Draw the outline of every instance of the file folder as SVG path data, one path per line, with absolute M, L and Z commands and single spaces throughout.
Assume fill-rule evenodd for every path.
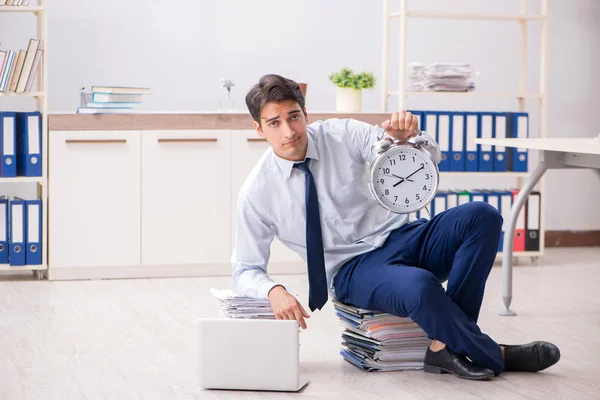
M 522 207 L 518 215 L 518 216 L 515 228 L 513 246 L 513 251 L 517 252 L 520 251 L 525 251 L 525 227 L 526 219 L 525 211 L 526 207 Z M 512 190 L 512 202 L 514 205 L 517 195 L 519 194 L 519 190 Z
M 489 190 L 486 194 L 486 202 L 493 207 L 501 214 L 500 203 L 500 197 L 498 192 L 490 191 Z M 501 245 L 500 245 L 502 237 L 501 236 L 497 247 L 498 251 L 501 251 Z
M 527 138 L 529 135 L 528 131 L 529 127 L 528 120 L 528 113 L 511 113 L 509 118 L 510 122 L 508 125 L 507 134 L 507 138 Z M 509 148 L 507 151 L 507 167 L 510 171 L 519 172 L 528 172 L 528 153 L 527 149 L 521 148 Z
M 17 165 L 17 176 L 42 176 L 42 123 L 41 114 L 38 110 L 34 112 L 22 112 L 16 113 Z
M 437 141 L 438 122 L 438 118 L 437 112 L 431 111 L 423 111 L 423 115 L 424 129 L 429 135 Z
M 438 215 L 446 210 L 446 193 L 442 192 L 439 192 L 434 198 L 434 200 L 431 205 L 431 216 L 432 218 Z
M 458 112 L 452 112 L 451 130 L 452 128 L 451 134 L 450 171 L 457 171 L 461 172 L 466 170 L 465 163 L 465 117 L 464 113 Z
M 462 190 L 457 192 L 458 201 L 458 205 L 460 205 L 468 203 L 471 201 L 471 196 L 470 192 L 465 190 Z
M 474 112 L 465 112 L 465 158 L 465 170 L 471 172 L 478 171 L 478 148 L 475 141 L 478 136 L 478 114 Z
M 540 232 L 541 206 L 540 192 L 536 191 L 533 191 L 528 198 L 526 205 L 527 210 L 526 211 L 526 230 L 525 249 L 528 251 L 540 251 L 540 240 L 539 236 Z
M 494 120 L 494 137 L 497 139 L 505 139 L 507 136 L 507 113 L 495 113 Z M 507 170 L 506 155 L 506 147 L 497 145 L 494 148 L 494 155 L 493 168 L 494 172 L 504 172 Z
M 10 233 L 9 240 L 10 244 L 9 263 L 12 266 L 18 266 L 25 265 L 26 261 L 25 250 L 26 220 L 25 200 L 9 200 L 10 216 Z
M 439 112 L 438 115 L 437 129 L 438 131 L 436 140 L 439 146 L 441 153 L 441 160 L 438 166 L 440 171 L 450 171 L 450 162 L 451 140 L 451 114 L 447 112 Z
M 26 231 L 27 235 L 26 248 L 26 265 L 42 265 L 42 200 L 25 200 L 26 211 L 26 217 L 27 227 Z
M 446 191 L 446 209 L 448 210 L 457 206 L 458 204 L 458 195 L 456 192 L 452 191 L 448 191 L 447 193 Z
M 16 142 L 15 138 L 16 132 L 16 112 L 0 112 L 0 177 L 17 177 L 16 160 Z
M 499 251 L 503 251 L 504 236 L 506 231 L 506 227 L 508 226 L 510 219 L 512 203 L 512 193 L 509 191 L 503 191 L 499 192 L 500 200 L 500 209 L 503 220 L 502 229 L 500 238 Z
M 0 198 L 0 264 L 9 264 L 9 207 L 7 198 Z
M 493 113 L 489 112 L 481 112 L 479 116 L 478 133 L 478 138 L 491 139 L 494 137 L 494 128 Z M 479 160 L 478 158 L 478 171 L 491 172 L 493 171 L 493 146 L 488 144 L 481 145 L 481 143 L 478 147 Z
M 485 202 L 487 201 L 486 197 L 486 193 L 480 190 L 474 190 L 472 191 L 471 192 L 471 201 L 473 202 L 477 201 L 481 202 Z

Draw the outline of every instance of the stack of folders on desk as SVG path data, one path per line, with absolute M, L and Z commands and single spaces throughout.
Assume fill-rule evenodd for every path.
M 7 196 L 0 196 L 0 264 L 8 264 L 11 266 L 34 265 L 38 265 L 42 264 L 42 204 L 41 200 L 25 200 L 15 197 L 9 199 Z
M 439 171 L 474 172 L 528 172 L 528 153 L 526 148 L 508 148 L 501 146 L 484 145 L 475 143 L 477 138 L 486 139 L 524 138 L 529 137 L 529 113 L 516 112 L 460 111 L 435 111 L 409 110 L 419 118 L 419 126 L 435 139 L 439 145 L 442 157 L 439 167 Z
M 503 226 L 498 248 L 499 252 L 503 251 L 504 234 L 510 220 L 511 208 L 519 193 L 519 189 L 491 190 L 475 190 L 469 191 L 465 190 L 439 191 L 436 195 L 429 207 L 430 214 L 428 215 L 425 209 L 417 212 L 416 218 L 431 218 L 458 205 L 470 202 L 486 202 L 499 211 L 503 218 Z M 529 196 L 519 214 L 517 220 L 514 234 L 513 251 L 540 251 L 541 192 L 533 191 Z
M 254 298 L 237 294 L 231 290 L 225 289 L 217 289 L 211 288 L 210 290 L 212 295 L 219 300 L 220 306 L 219 313 L 220 317 L 225 318 L 265 319 L 275 319 L 275 317 L 268 299 L 264 299 Z
M 371 371 L 388 371 L 413 370 L 423 368 L 425 353 L 431 341 L 420 327 L 409 318 L 401 318 L 390 314 L 370 311 L 343 304 L 335 300 L 333 302 L 336 314 L 339 318 L 339 324 L 343 327 L 341 356 L 350 363 L 364 370 Z
M 475 89 L 475 84 L 472 79 L 473 72 L 470 64 L 444 63 L 434 63 L 426 65 L 421 63 L 409 63 L 408 68 L 409 90 L 418 91 L 429 91 L 460 92 L 471 91 Z
M 19 112 L 1 111 L 0 116 L 0 177 L 7 178 L 21 176 L 42 176 L 42 167 L 43 163 L 42 156 L 42 121 L 40 111 L 26 112 Z

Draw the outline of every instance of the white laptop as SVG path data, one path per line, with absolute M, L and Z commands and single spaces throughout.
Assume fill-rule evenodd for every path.
M 200 318 L 198 325 L 198 341 L 199 383 L 202 388 L 209 389 L 257 390 L 272 391 L 298 391 L 309 382 L 299 376 L 299 326 L 298 321 L 280 320 Z

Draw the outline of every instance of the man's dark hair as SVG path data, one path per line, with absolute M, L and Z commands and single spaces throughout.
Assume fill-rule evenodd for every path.
M 245 98 L 246 104 L 253 119 L 261 125 L 260 117 L 260 113 L 262 106 L 269 102 L 281 102 L 287 100 L 293 100 L 297 102 L 304 112 L 305 100 L 298 84 L 294 81 L 275 74 L 268 74 L 261 77 L 259 81 L 247 94 Z

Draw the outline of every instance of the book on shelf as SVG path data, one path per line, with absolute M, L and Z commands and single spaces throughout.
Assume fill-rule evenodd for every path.
M 30 2 L 30 0 L 0 0 L 0 6 L 28 6 Z
M 42 61 L 43 51 L 41 48 L 39 39 L 30 39 L 27 50 L 0 50 L 0 92 L 12 92 L 19 93 L 30 92 L 33 86 L 40 65 Z
M 86 93 L 82 91 L 81 96 L 81 106 L 77 109 L 77 113 L 84 114 L 107 114 L 105 113 L 116 114 L 131 113 L 133 109 L 137 107 L 142 103 L 143 97 L 150 94 L 150 88 L 114 86 L 91 86 L 91 93 Z

